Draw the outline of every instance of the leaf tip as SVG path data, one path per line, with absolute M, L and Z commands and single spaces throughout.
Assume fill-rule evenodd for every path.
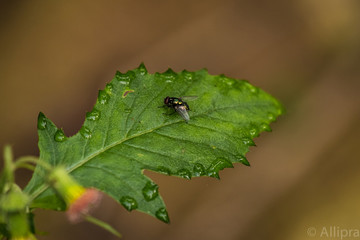
M 145 66 L 144 62 L 141 62 L 138 68 L 138 72 L 139 71 L 141 75 L 144 75 L 148 73 L 148 72 Z
M 240 156 L 239 161 L 241 163 L 246 166 L 250 167 L 250 164 L 246 157 L 242 156 Z
M 167 212 L 165 208 L 161 208 L 157 210 L 155 214 L 156 218 L 157 218 L 162 221 L 166 223 L 170 223 L 170 220 Z
M 45 115 L 41 112 L 39 112 L 38 117 L 37 128 L 40 130 L 44 130 L 46 128 L 47 124 L 47 119 Z

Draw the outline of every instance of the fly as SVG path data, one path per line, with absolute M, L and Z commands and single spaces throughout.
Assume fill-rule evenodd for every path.
M 173 108 L 186 122 L 187 123 L 190 119 L 188 112 L 190 109 L 187 103 L 185 102 L 180 98 L 175 97 L 171 97 L 167 96 L 164 100 L 164 104 L 170 108 Z

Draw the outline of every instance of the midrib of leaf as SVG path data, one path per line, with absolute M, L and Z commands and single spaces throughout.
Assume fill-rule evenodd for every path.
M 82 160 L 81 160 L 76 164 L 69 168 L 67 168 L 67 172 L 70 173 L 83 165 L 89 161 L 97 156 L 113 147 L 123 143 L 124 142 L 129 140 L 140 136 L 151 132 L 162 127 L 170 125 L 176 123 L 180 122 L 180 120 L 178 121 L 173 122 L 166 124 L 160 125 L 160 126 L 131 136 L 112 143 L 104 147 L 90 155 Z M 46 190 L 49 187 L 46 183 L 42 185 L 32 194 L 31 193 L 30 199 L 32 200 L 34 199 Z
M 165 124 L 160 125 L 157 127 L 139 133 L 114 142 L 104 147 L 90 155 L 82 160 L 81 160 L 76 164 L 69 168 L 67 168 L 68 173 L 70 173 L 83 165 L 88 162 L 92 159 L 104 152 L 131 139 L 150 133 L 154 131 L 163 127 L 178 123 L 183 121 L 182 119 L 176 121 Z M 202 115 L 207 116 L 211 113 L 220 110 L 236 108 L 243 107 L 244 103 L 238 105 L 223 107 L 215 108 L 211 110 L 206 112 L 193 115 L 192 118 L 194 118 Z M 49 186 L 46 182 L 40 186 L 31 194 L 30 199 L 33 200 L 46 190 Z M 246 105 L 258 105 L 246 101 Z M 141 115 L 140 113 L 138 117 Z M 48 131 L 47 134 L 49 134 Z

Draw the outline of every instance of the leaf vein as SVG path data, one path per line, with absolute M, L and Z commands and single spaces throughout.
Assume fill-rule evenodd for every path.
M 132 190 L 133 190 L 136 194 L 138 189 L 133 188 L 132 185 L 131 185 L 125 181 L 119 176 L 115 174 L 111 171 L 110 171 L 105 168 L 99 166 L 95 166 L 90 164 L 88 165 L 88 164 L 84 166 L 86 167 L 100 169 L 100 170 L 105 172 L 110 175 L 111 175 L 115 178 L 124 183 L 124 185 L 126 185 Z
M 177 138 L 173 136 L 164 134 L 163 133 L 155 132 L 153 133 L 166 137 L 179 141 L 179 140 L 182 141 L 191 142 L 189 143 L 201 145 L 208 147 L 212 150 L 213 150 L 212 146 L 208 144 L 199 142 L 195 142 L 185 139 L 181 138 Z M 216 149 L 217 149 L 228 154 L 229 155 L 233 155 L 231 156 L 235 157 L 235 155 L 231 153 L 227 150 L 220 148 L 217 146 L 216 145 Z

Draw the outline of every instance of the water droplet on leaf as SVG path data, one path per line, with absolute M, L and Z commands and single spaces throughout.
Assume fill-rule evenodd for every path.
M 47 122 L 47 120 L 45 116 L 41 111 L 38 116 L 38 121 L 37 125 L 38 129 L 42 130 L 46 128 Z
M 54 140 L 58 142 L 62 142 L 66 140 L 66 137 L 64 133 L 61 129 L 59 129 L 55 132 L 54 139 Z
M 98 102 L 100 102 L 102 104 L 106 104 L 108 101 L 110 97 L 106 92 L 107 91 L 101 90 L 99 90 L 98 97 Z
M 252 93 L 254 93 L 252 94 L 258 93 L 258 88 L 250 84 L 248 81 L 244 80 L 242 83 L 242 85 Z
M 86 119 L 88 120 L 95 121 L 99 119 L 100 117 L 100 112 L 98 110 L 94 109 L 90 112 L 87 112 L 86 115 Z
M 125 208 L 126 209 L 129 211 L 131 211 L 137 208 L 138 206 L 138 205 L 135 199 L 131 197 L 127 196 L 125 196 L 121 198 L 120 202 Z
M 146 201 L 150 201 L 154 199 L 158 196 L 158 187 L 155 183 L 151 182 L 147 182 L 145 186 L 142 190 L 143 195 Z
M 205 169 L 203 165 L 199 163 L 196 163 L 193 168 L 193 175 L 196 176 L 202 176 L 206 175 L 206 173 Z
M 132 79 L 133 80 L 135 77 L 135 73 L 133 71 L 129 71 L 126 73 L 122 73 L 118 71 L 116 73 L 116 79 L 119 80 L 120 83 L 124 85 L 128 85 Z
M 157 169 L 158 172 L 166 175 L 171 175 L 171 173 L 170 169 L 167 168 L 162 166 L 159 166 Z
M 256 146 L 254 142 L 251 138 L 245 137 L 243 138 L 242 139 L 243 144 L 250 146 Z
M 138 68 L 139 71 L 141 75 L 144 75 L 148 73 L 148 72 L 144 64 L 145 63 L 141 63 L 139 67 Z
M 268 113 L 268 117 L 269 121 L 272 121 L 270 122 L 275 121 L 275 119 L 276 119 L 274 114 L 270 113 Z
M 80 130 L 80 134 L 86 139 L 87 139 L 91 138 L 92 134 L 92 133 L 89 128 L 88 128 L 84 126 L 82 126 L 82 128 Z
M 253 137 L 258 136 L 258 130 L 257 129 L 253 127 L 254 128 L 251 128 L 249 132 L 252 138 Z
M 113 87 L 112 83 L 108 83 L 107 85 L 106 83 L 105 91 L 109 94 L 111 94 L 113 89 Z
M 125 73 L 121 73 L 120 71 L 117 71 L 115 76 L 117 80 L 119 80 L 121 84 L 128 84 L 130 79 L 129 78 Z
M 251 93 L 255 94 L 258 93 L 258 88 L 251 85 L 250 89 L 249 87 Z
M 186 179 L 190 180 L 191 178 L 191 172 L 189 170 L 185 169 L 181 169 L 177 172 L 177 176 L 178 175 Z
M 186 81 L 191 81 L 193 78 L 193 73 L 190 72 L 186 70 L 183 70 L 182 73 L 183 76 Z
M 165 208 L 160 208 L 160 209 L 156 211 L 155 216 L 160 220 L 166 223 L 169 223 L 169 219 L 168 214 Z
M 246 166 L 250 166 L 250 164 L 246 158 L 245 156 L 239 156 L 238 159 L 238 161 Z
M 175 81 L 175 79 L 177 75 L 170 67 L 166 72 L 162 73 L 162 77 L 166 80 L 165 82 L 167 83 L 171 83 L 174 79 Z
M 211 177 L 215 178 L 220 179 L 219 172 L 215 170 L 210 170 L 212 171 L 208 171 L 207 174 L 210 178 Z
M 228 160 L 223 158 L 217 158 L 216 160 L 212 162 L 207 171 L 208 176 L 218 178 L 219 180 L 219 171 L 224 169 L 225 168 L 233 168 L 232 162 Z
M 223 83 L 229 86 L 232 86 L 234 84 L 234 80 L 225 76 L 226 75 L 222 74 L 218 76 L 218 80 Z
M 266 123 L 262 123 L 260 126 L 260 128 L 262 131 L 266 131 L 271 132 L 272 130 L 270 126 L 268 126 L 270 125 Z

